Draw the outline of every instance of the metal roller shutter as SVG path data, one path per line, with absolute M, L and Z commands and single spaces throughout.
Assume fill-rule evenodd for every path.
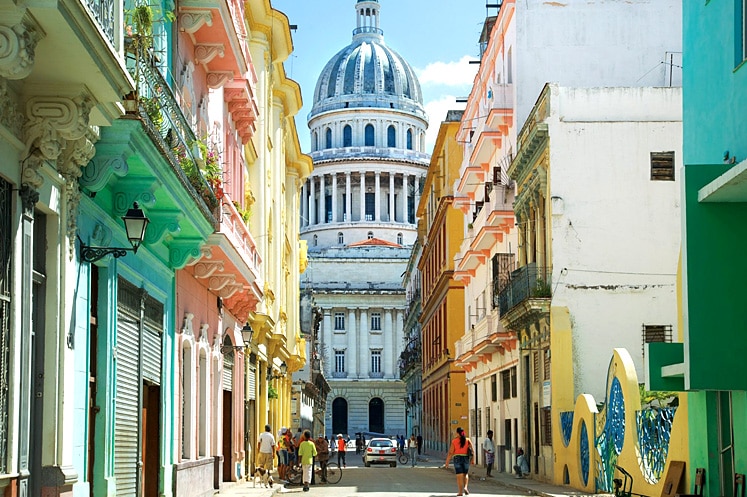
M 157 385 L 160 385 L 162 360 L 163 311 L 163 305 L 151 297 L 147 297 L 145 305 L 145 313 L 143 343 L 143 378 Z
M 249 369 L 248 379 L 249 383 L 249 400 L 256 400 L 256 367 L 254 364 L 250 364 Z
M 116 495 L 121 496 L 135 496 L 137 492 L 139 420 L 139 395 L 140 391 L 138 365 L 138 336 L 139 324 L 137 319 L 128 310 L 123 308 L 121 301 L 118 306 L 117 319 L 116 381 L 115 420 L 114 467 L 114 475 L 116 483 Z

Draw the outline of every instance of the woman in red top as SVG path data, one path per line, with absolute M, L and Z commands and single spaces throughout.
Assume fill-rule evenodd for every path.
M 466 438 L 466 434 L 462 428 L 458 427 L 456 430 L 457 435 L 452 441 L 445 462 L 444 468 L 448 468 L 449 461 L 453 459 L 458 489 L 458 496 L 469 495 L 468 485 L 469 479 L 469 467 L 474 461 L 474 451 L 470 440 Z

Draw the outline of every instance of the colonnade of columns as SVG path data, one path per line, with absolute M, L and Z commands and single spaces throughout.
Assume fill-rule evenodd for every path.
M 335 350 L 345 350 L 345 378 L 362 378 L 377 377 L 372 374 L 372 366 L 371 351 L 381 350 L 381 371 L 383 378 L 396 378 L 399 374 L 398 363 L 403 341 L 404 310 L 390 307 L 380 309 L 358 308 L 336 308 L 324 307 L 321 337 L 322 346 L 328 351 L 327 378 L 335 378 Z M 333 330 L 334 312 L 343 313 L 346 321 L 344 330 Z M 374 312 L 379 312 L 381 321 L 379 330 L 371 330 L 370 315 Z
M 410 224 L 415 222 L 414 211 L 419 202 L 420 192 L 420 176 L 404 172 L 390 173 L 392 172 L 369 171 L 353 172 L 348 171 L 341 173 L 313 174 L 302 187 L 301 205 L 302 227 L 330 223 L 363 221 L 372 222 L 392 222 Z M 373 194 L 373 205 L 365 199 L 368 193 Z M 344 188 L 338 179 L 344 175 Z M 353 196 L 357 193 L 358 201 L 354 203 Z M 388 195 L 388 199 L 383 199 L 382 195 Z M 329 197 L 331 206 L 326 205 Z M 373 176 L 373 185 L 369 182 Z

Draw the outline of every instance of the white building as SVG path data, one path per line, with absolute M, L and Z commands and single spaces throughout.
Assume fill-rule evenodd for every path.
M 368 0 L 355 3 L 357 23 L 351 44 L 340 51 L 327 63 L 318 80 L 309 121 L 314 172 L 303 186 L 301 208 L 301 236 L 309 245 L 309 265 L 302 281 L 302 288 L 312 290 L 315 305 L 321 309 L 323 317 L 320 333 L 320 349 L 330 389 L 325 427 L 327 435 L 342 433 L 354 437 L 357 432 L 405 434 L 406 389 L 399 377 L 398 361 L 403 347 L 403 323 L 407 303 L 401 283 L 416 235 L 415 207 L 418 203 L 421 183 L 429 162 L 424 146 L 427 123 L 419 84 L 411 67 L 400 55 L 385 45 L 380 27 L 379 1 Z

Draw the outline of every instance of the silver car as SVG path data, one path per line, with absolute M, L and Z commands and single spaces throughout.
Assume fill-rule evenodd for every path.
M 392 467 L 396 467 L 397 463 L 397 447 L 394 441 L 386 438 L 374 438 L 369 441 L 362 457 L 365 466 L 369 467 L 373 464 L 388 464 Z

